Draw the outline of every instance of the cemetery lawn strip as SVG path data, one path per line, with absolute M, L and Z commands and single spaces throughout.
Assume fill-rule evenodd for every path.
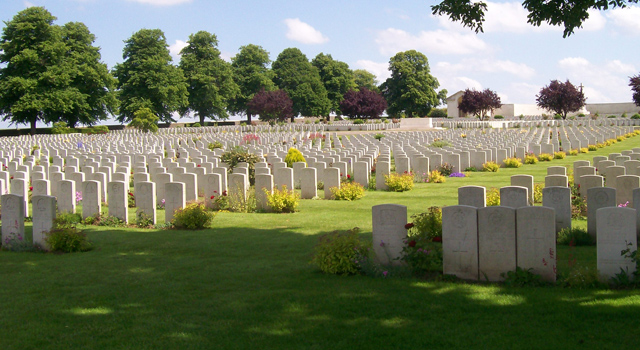
M 558 287 L 510 288 L 497 284 L 430 282 L 412 278 L 383 279 L 360 276 L 345 277 L 322 274 L 308 263 L 319 235 L 360 226 L 363 238 L 371 235 L 371 206 L 386 203 L 406 204 L 410 215 L 426 211 L 428 206 L 456 205 L 457 187 L 465 185 L 506 186 L 512 174 L 532 174 L 536 183 L 543 182 L 547 165 L 570 165 L 572 161 L 638 147 L 640 139 L 635 137 L 595 152 L 515 169 L 502 169 L 497 173 L 472 173 L 469 178 L 449 178 L 445 184 L 417 184 L 412 191 L 400 193 L 369 191 L 363 199 L 354 202 L 315 200 L 303 200 L 296 214 L 254 214 L 218 213 L 211 228 L 199 231 L 147 230 L 88 226 L 85 230 L 96 248 L 91 252 L 70 254 L 18 253 L 0 251 L 0 328 L 6 330 L 0 340 L 0 349 L 382 349 L 466 349 L 489 348 L 531 349 L 555 348 L 568 349 L 625 349 L 637 346 L 637 316 L 640 309 L 640 293 L 635 290 L 571 289 Z M 595 247 L 558 246 L 558 271 L 567 272 L 571 255 L 577 263 L 595 267 Z M 574 221 L 574 225 L 586 225 L 584 221 Z

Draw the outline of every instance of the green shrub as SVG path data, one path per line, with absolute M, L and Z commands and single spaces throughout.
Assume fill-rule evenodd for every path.
M 505 118 L 501 115 L 496 115 L 495 114 L 494 119 L 503 119 Z
M 630 119 L 640 119 L 640 114 L 636 113 L 633 115 L 632 115 Z
M 531 154 L 525 156 L 524 164 L 536 164 L 538 163 L 538 159 L 535 155 Z
M 446 140 L 435 140 L 429 145 L 430 147 L 439 148 L 448 147 L 452 146 L 452 143 L 450 141 Z
M 197 122 L 195 123 L 194 123 L 190 126 L 193 127 L 201 127 L 201 124 Z
M 397 192 L 401 192 L 408 191 L 412 189 L 414 185 L 414 177 L 413 173 L 407 173 L 399 174 L 395 173 L 391 173 L 388 175 L 384 175 L 385 179 L 385 183 L 388 187 L 389 191 Z
M 501 275 L 504 279 L 505 286 L 514 287 L 537 287 L 543 285 L 540 275 L 537 275 L 532 272 L 533 268 L 528 269 L 524 269 L 518 266 L 517 266 L 515 271 L 509 271 L 505 273 L 501 273 Z
M 566 157 L 566 153 L 561 151 L 557 152 L 554 152 L 554 159 L 565 159 Z
M 577 156 L 579 152 L 579 150 L 577 149 L 572 149 L 569 151 L 569 155 L 572 156 Z M 580 150 L 584 149 L 585 150 L 588 151 L 586 152 L 584 153 L 589 153 L 587 152 L 589 151 L 585 148 L 581 148 Z
M 74 227 L 59 227 L 61 228 L 56 228 L 45 234 L 45 241 L 48 249 L 54 252 L 70 253 L 87 251 L 92 249 L 92 244 L 87 239 L 86 234 Z
M 557 240 L 557 244 L 563 245 L 582 246 L 586 246 L 595 245 L 595 239 L 583 228 L 575 227 L 570 228 L 565 228 L 561 230 L 558 234 Z
M 217 148 L 223 149 L 223 144 L 221 142 L 217 141 L 213 142 L 208 144 L 208 149 L 212 151 Z
M 72 129 L 68 126 L 66 122 L 61 121 L 59 122 L 53 123 L 51 130 L 52 135 L 53 134 L 66 134 L 72 132 Z
M 62 228 L 66 228 L 75 227 L 82 222 L 82 218 L 80 214 L 75 213 L 63 212 L 58 212 L 55 219 L 54 218 L 53 227 L 57 229 Z
M 562 115 L 558 114 L 555 114 L 554 117 L 555 120 L 559 120 L 562 119 Z
M 355 228 L 343 233 L 337 231 L 321 236 L 315 250 L 311 263 L 319 267 L 322 272 L 327 273 L 341 275 L 352 275 L 358 273 L 360 269 L 359 264 L 360 259 L 365 258 L 369 255 L 370 245 L 365 243 L 359 239 L 358 235 L 359 229 Z
M 172 219 L 172 224 L 175 228 L 195 230 L 196 229 L 202 229 L 209 226 L 212 222 L 215 216 L 215 212 L 209 211 L 203 203 L 191 202 L 186 205 L 186 206 L 175 211 L 173 221 Z
M 553 158 L 554 157 L 550 154 L 546 153 L 541 153 L 538 155 L 538 159 L 541 161 L 551 161 Z
M 306 163 L 306 161 L 302 153 L 298 150 L 294 148 L 289 148 L 289 149 L 284 161 L 287 163 L 287 167 L 291 168 L 293 167 L 293 163 L 298 162 L 302 162 Z
M 484 162 L 482 169 L 483 172 L 498 172 L 499 168 L 499 166 L 496 162 L 490 161 L 485 163 Z
M 433 206 L 429 207 L 427 212 L 412 215 L 411 217 L 413 220 L 413 226 L 418 234 L 422 234 L 431 239 L 438 237 L 442 237 L 442 212 L 441 207 Z
M 268 205 L 274 213 L 291 213 L 295 212 L 299 204 L 299 194 L 293 190 L 289 190 L 283 185 L 281 190 L 274 188 L 273 193 L 271 193 L 265 189 L 263 189 L 267 196 Z
M 436 108 L 431 110 L 428 116 L 431 118 L 447 118 L 447 112 L 445 108 L 439 109 Z
M 498 188 L 490 188 L 486 193 L 486 206 L 499 206 L 500 204 L 500 192 Z
M 579 265 L 572 268 L 567 274 L 560 277 L 558 282 L 564 287 L 583 289 L 599 288 L 603 285 L 600 281 L 599 276 L 597 269 Z
M 374 138 L 379 141 L 385 136 L 385 135 L 381 133 L 378 133 L 374 135 Z
M 471 166 L 472 167 L 465 168 L 464 171 L 467 172 L 476 172 L 479 170 L 475 167 Z
M 453 165 L 445 162 L 446 163 L 443 163 L 439 166 L 437 168 L 438 172 L 443 176 L 447 177 L 453 173 L 454 167 Z
M 543 195 L 543 191 L 544 185 L 539 183 L 535 184 L 534 185 L 533 191 L 534 197 L 534 203 L 542 203 Z
M 221 160 L 226 163 L 229 167 L 229 171 L 233 173 L 233 169 L 241 162 L 246 162 L 249 170 L 249 180 L 251 185 L 255 184 L 255 165 L 259 160 L 258 156 L 249 152 L 248 149 L 241 146 L 237 146 L 224 153 L 221 156 Z
M 336 200 L 344 200 L 351 201 L 359 199 L 363 197 L 365 193 L 364 187 L 360 184 L 355 182 L 347 182 L 338 187 L 333 187 L 329 189 Z
M 510 157 L 512 158 L 507 158 L 503 160 L 503 161 L 505 168 L 518 168 L 522 166 L 523 165 L 520 158 Z
M 364 120 L 360 119 L 354 119 L 352 123 L 355 125 L 357 125 L 364 124 L 365 122 Z
M 446 181 L 446 177 L 441 174 L 438 170 L 434 170 L 430 172 L 427 181 L 429 183 L 443 183 Z
M 608 115 L 607 118 L 616 118 L 616 116 L 614 115 Z

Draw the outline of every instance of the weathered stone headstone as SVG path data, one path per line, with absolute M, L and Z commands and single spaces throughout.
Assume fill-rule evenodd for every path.
M 282 190 L 283 186 L 287 186 L 286 187 L 288 191 L 292 191 L 295 189 L 294 184 L 294 173 L 292 168 L 284 167 L 276 168 L 273 179 L 275 188 Z
M 76 191 L 75 182 L 71 180 L 62 180 L 58 182 L 59 188 L 57 200 L 57 204 L 59 212 L 64 213 L 76 213 Z
M 595 187 L 589 189 L 587 192 L 587 219 L 588 233 L 595 238 L 597 231 L 597 218 L 596 213 L 598 209 L 609 207 L 616 207 L 616 192 L 614 188 L 604 187 Z
M 372 206 L 373 247 L 378 261 L 383 265 L 388 265 L 392 264 L 399 265 L 400 261 L 395 259 L 400 257 L 404 246 L 404 240 L 407 235 L 407 231 L 404 226 L 407 224 L 407 207 L 395 204 L 384 204 Z
M 246 205 L 247 196 L 246 198 L 247 187 L 247 183 L 246 176 L 247 175 L 243 174 L 234 173 L 229 175 L 228 182 L 229 180 L 229 191 L 228 189 L 229 205 L 232 207 L 238 207 Z
M 311 199 L 317 196 L 317 177 L 316 172 L 318 171 L 314 168 L 308 167 L 310 168 L 303 168 L 301 171 L 301 199 Z
M 20 244 L 26 239 L 24 233 L 24 221 L 25 215 L 23 202 L 25 201 L 20 195 L 12 194 L 5 194 L 1 196 L 2 219 L 1 232 L 3 247 L 10 247 L 14 243 Z
M 486 278 L 489 281 L 500 281 L 504 279 L 501 274 L 510 271 L 514 271 L 516 267 L 516 211 L 512 208 L 500 206 L 492 206 L 478 209 L 478 236 L 479 258 L 479 276 L 481 280 Z
M 272 175 L 255 175 L 255 193 L 257 210 L 264 211 L 270 211 L 270 208 L 268 204 L 268 199 L 266 191 L 270 194 L 273 193 L 274 184 Z
M 556 232 L 560 232 L 563 228 L 571 228 L 572 223 L 571 221 L 572 217 L 571 210 L 571 191 L 568 187 L 552 186 L 543 188 L 543 206 L 554 209 L 555 211 L 555 222 Z
M 517 254 L 517 265 L 525 270 L 532 269 L 533 273 L 541 276 L 544 281 L 552 282 L 556 282 L 556 227 L 554 218 L 555 214 L 553 208 L 543 207 L 521 207 L 516 210 Z M 568 191 L 568 188 L 559 188 Z
M 443 273 L 453 275 L 463 279 L 474 280 L 478 280 L 478 243 L 477 220 L 477 208 L 464 205 L 450 206 L 442 208 L 442 236 L 443 240 L 442 244 L 443 252 Z
M 204 196 L 207 207 L 213 208 L 217 209 L 215 203 L 216 198 L 222 195 L 221 177 L 220 174 L 206 174 L 204 182 Z
M 513 208 L 518 208 L 524 206 L 529 206 L 529 201 L 528 190 L 526 187 L 516 186 L 507 186 L 500 188 L 500 205 L 503 206 Z
M 101 202 L 102 197 L 101 194 L 100 181 L 91 180 L 83 182 L 82 193 L 82 215 L 83 219 L 91 216 L 95 217 L 100 215 L 101 211 Z
M 136 183 L 134 188 L 135 192 L 136 208 L 136 217 L 139 221 L 143 215 L 147 218 L 150 219 L 152 224 L 155 225 L 157 221 L 156 220 L 157 207 L 156 206 L 156 184 L 153 182 L 149 182 L 141 181 Z
M 386 184 L 385 179 L 386 181 L 385 176 L 388 176 L 390 173 L 390 162 L 378 161 L 376 165 L 375 174 L 376 172 L 376 190 L 381 190 L 385 191 L 388 190 L 388 186 Z
M 56 217 L 56 197 L 45 195 L 35 195 L 32 197 L 33 215 L 32 217 L 33 221 L 33 230 L 32 232 L 33 244 L 47 250 L 47 248 L 45 241 L 45 233 L 46 233 L 52 230 L 54 221 Z
M 11 180 L 11 194 L 19 195 L 22 199 L 21 198 L 24 213 L 25 217 L 29 216 L 28 207 L 28 183 L 26 179 L 21 179 L 15 178 Z
M 531 175 L 526 175 L 520 174 L 522 175 L 514 175 L 510 177 L 511 182 L 511 186 L 516 186 L 523 187 L 527 188 L 529 205 L 534 205 L 534 177 Z
M 458 188 L 458 204 L 462 206 L 469 206 L 473 207 L 478 208 L 486 207 L 486 188 L 481 186 L 464 186 Z
M 566 167 L 562 166 L 551 166 L 547 168 L 547 175 L 567 175 L 566 171 Z
M 633 196 L 633 190 L 640 187 L 640 177 L 635 175 L 623 175 L 617 177 L 616 182 L 616 200 L 617 204 L 621 204 L 624 206 L 628 206 L 634 209 Z
M 109 203 L 108 210 L 109 216 L 115 217 L 121 220 L 126 223 L 128 223 L 128 190 L 127 192 L 128 185 L 123 182 L 109 182 L 108 185 L 108 194 L 109 198 L 108 205 Z
M 166 203 L 165 184 L 173 182 L 173 175 L 169 173 L 162 173 L 156 175 L 154 182 L 156 183 L 156 197 L 158 206 L 161 204 L 164 199 Z
M 368 187 L 369 177 L 369 170 L 368 163 L 363 161 L 359 161 L 354 163 L 354 181 L 360 184 L 364 187 L 366 188 Z
M 611 166 L 606 168 L 604 173 L 605 177 L 605 183 L 607 187 L 616 188 L 617 188 L 617 184 L 616 182 L 618 177 L 621 176 L 625 175 L 625 168 L 622 166 Z
M 197 175 L 193 173 L 185 173 L 179 174 L 174 176 L 174 182 L 180 182 L 185 183 L 185 197 L 187 202 L 196 201 L 198 197 L 197 196 Z
M 607 281 L 619 273 L 621 269 L 631 275 L 636 269 L 636 263 L 629 258 L 621 255 L 621 251 L 630 248 L 632 251 L 637 249 L 636 218 L 636 209 L 617 207 L 607 207 L 598 209 L 596 214 L 597 218 L 597 268 L 602 277 Z
M 335 199 L 335 198 L 331 191 L 331 188 L 340 188 L 340 173 L 338 168 L 328 168 L 324 170 L 324 198 L 327 199 Z
M 167 197 L 165 200 L 165 223 L 169 223 L 173 220 L 176 209 L 177 210 L 185 207 L 186 203 L 185 189 L 186 185 L 181 182 L 170 182 L 165 184 L 165 194 Z
M 545 187 L 559 186 L 562 187 L 568 187 L 568 176 L 564 175 L 549 175 L 545 176 Z

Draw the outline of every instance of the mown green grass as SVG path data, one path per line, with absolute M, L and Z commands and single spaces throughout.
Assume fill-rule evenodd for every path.
M 361 227 L 364 239 L 371 235 L 371 206 L 386 203 L 406 204 L 410 215 L 425 211 L 431 205 L 456 205 L 457 187 L 470 184 L 497 187 L 509 184 L 509 176 L 515 174 L 533 174 L 536 182 L 543 182 L 547 165 L 570 165 L 572 161 L 638 147 L 640 136 L 596 152 L 516 169 L 502 169 L 497 173 L 472 173 L 470 178 L 450 178 L 443 184 L 417 184 L 413 191 L 402 193 L 368 192 L 364 198 L 354 202 L 303 200 L 296 214 L 252 214 L 218 213 L 211 229 L 198 231 L 150 230 L 92 227 L 85 229 L 96 248 L 91 252 L 60 255 L 53 254 L 0 252 L 0 349 L 478 349 L 497 348 L 520 349 L 617 349 L 636 348 L 640 297 L 638 291 L 582 290 L 557 287 L 509 288 L 498 284 L 431 282 L 410 278 L 385 279 L 362 276 L 342 277 L 322 274 L 309 263 L 318 236 L 332 231 Z M 595 267 L 595 247 L 558 248 L 559 273 L 568 271 L 570 254 L 579 263 Z

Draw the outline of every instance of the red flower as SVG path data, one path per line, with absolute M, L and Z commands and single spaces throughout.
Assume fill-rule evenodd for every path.
M 439 237 L 435 237 L 431 240 L 434 242 L 442 242 L 442 237 L 437 236 Z
M 227 191 L 223 191 L 222 194 L 223 196 L 227 196 Z
M 408 229 L 406 230 L 413 228 L 414 226 L 414 224 L 412 223 L 407 223 L 404 227 L 406 228 L 404 229 Z
M 128 196 L 133 196 L 135 195 L 131 192 L 127 193 L 130 195 Z
M 213 195 L 209 198 L 213 200 L 215 196 Z
M 347 178 L 348 179 L 352 178 L 351 177 L 348 173 Z
M 31 185 L 29 188 L 29 191 L 33 191 L 33 187 Z
M 417 241 L 413 240 L 409 242 L 408 241 L 408 246 L 410 247 L 414 247 L 416 246 L 416 242 Z
M 201 167 L 200 163 L 199 165 L 198 163 L 197 167 Z

